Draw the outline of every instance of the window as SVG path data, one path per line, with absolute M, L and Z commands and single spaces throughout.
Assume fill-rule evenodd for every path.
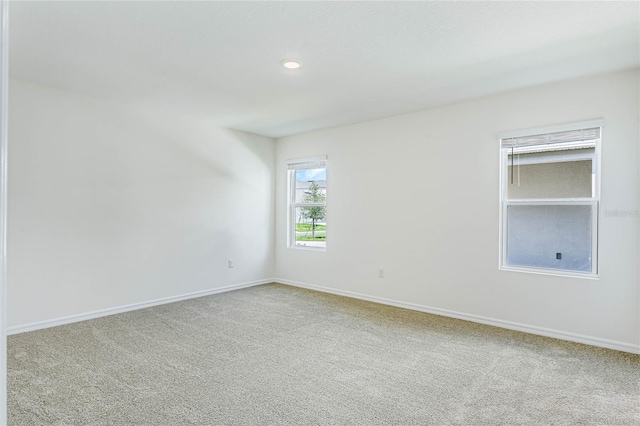
M 327 180 L 326 157 L 315 157 L 307 159 L 293 160 L 288 162 L 289 200 L 288 219 L 289 247 L 306 248 L 320 250 L 324 250 L 326 246 L 327 225 L 326 220 L 326 196 Z
M 597 251 L 599 192 L 599 149 L 601 134 L 601 122 L 590 122 L 569 126 L 561 126 L 546 132 L 516 132 L 501 136 L 501 205 L 501 269 L 507 269 L 558 273 L 564 275 L 597 276 Z

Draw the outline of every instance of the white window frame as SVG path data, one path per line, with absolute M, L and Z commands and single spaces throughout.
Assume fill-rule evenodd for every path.
M 556 276 L 575 277 L 590 279 L 599 279 L 598 237 L 599 231 L 600 203 L 601 162 L 601 143 L 603 136 L 604 120 L 600 119 L 582 122 L 541 128 L 499 133 L 498 137 L 500 157 L 500 205 L 499 224 L 499 270 L 512 271 Z M 508 171 L 508 150 L 502 148 L 502 139 L 521 137 L 590 128 L 600 127 L 600 138 L 595 141 L 594 157 L 596 178 L 594 183 L 592 197 L 584 198 L 522 199 L 507 199 Z M 552 205 L 587 205 L 592 207 L 591 258 L 591 272 L 584 272 L 558 269 L 508 265 L 506 261 L 507 257 L 507 210 L 510 205 L 527 206 Z
M 296 237 L 295 224 L 296 208 L 305 207 L 327 207 L 327 198 L 324 203 L 303 203 L 295 202 L 296 180 L 295 175 L 297 170 L 303 170 L 303 168 L 297 169 L 290 169 L 297 164 L 317 162 L 323 162 L 326 175 L 326 184 L 328 188 L 328 174 L 327 155 L 319 156 L 300 158 L 287 160 L 287 182 L 288 188 L 287 207 L 287 247 L 295 249 L 318 251 L 326 251 L 328 236 L 327 228 L 325 231 L 325 242 L 324 247 L 309 246 L 297 243 L 295 237 Z

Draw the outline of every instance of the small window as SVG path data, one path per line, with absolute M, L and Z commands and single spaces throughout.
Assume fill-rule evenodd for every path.
M 289 247 L 305 248 L 322 250 L 326 249 L 327 227 L 326 216 L 327 178 L 326 157 L 314 157 L 314 158 L 289 161 L 288 167 L 289 200 L 288 235 Z
M 501 191 L 502 214 L 501 269 L 537 270 L 570 275 L 597 275 L 597 249 L 599 194 L 598 179 L 598 157 L 601 127 L 577 128 L 553 132 L 501 138 L 501 156 L 502 160 Z

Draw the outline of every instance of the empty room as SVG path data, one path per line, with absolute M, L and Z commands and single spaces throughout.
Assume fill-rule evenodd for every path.
M 640 425 L 640 2 L 475 1 L 373 2 L 1 1 L 0 255 L 0 424 L 14 425 Z

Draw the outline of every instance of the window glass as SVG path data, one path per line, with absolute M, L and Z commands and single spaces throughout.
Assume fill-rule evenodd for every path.
M 597 274 L 597 253 L 599 190 L 597 186 L 598 157 L 601 127 L 593 126 L 582 127 L 564 126 L 565 130 L 550 133 L 540 132 L 510 132 L 513 136 L 501 139 L 502 161 L 501 193 L 502 211 L 501 268 L 522 270 L 535 269 L 562 271 L 571 276 L 577 273 Z
M 326 247 L 326 207 L 295 207 L 295 241 L 296 245 L 301 245 L 309 247 Z
M 327 180 L 326 157 L 315 157 L 298 160 L 292 160 L 288 163 L 289 179 L 289 189 L 288 246 L 293 247 L 326 250 L 327 226 L 326 214 Z
M 593 214 L 592 205 L 509 205 L 507 209 L 507 251 L 506 256 L 508 265 L 587 272 L 592 271 L 591 256 L 592 243 L 591 239 Z
M 325 202 L 326 196 L 326 168 L 319 168 L 317 169 L 313 169 L 295 170 L 295 203 Z
M 508 153 L 507 166 L 507 199 L 579 198 L 590 198 L 594 196 L 595 172 L 593 158 L 595 149 L 577 150 L 580 152 L 566 151 L 523 153 Z M 575 158 L 570 161 L 565 161 L 569 158 Z

